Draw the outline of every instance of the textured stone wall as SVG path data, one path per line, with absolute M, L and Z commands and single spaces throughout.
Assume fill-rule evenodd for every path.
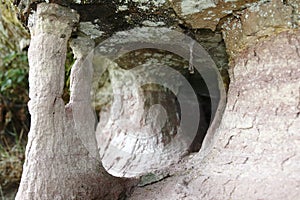
M 120 29 L 119 23 L 108 25 L 113 21 L 127 22 L 121 28 L 129 29 L 135 26 L 152 27 L 164 26 L 187 34 L 202 44 L 217 64 L 229 89 L 227 106 L 220 126 L 217 130 L 211 129 L 205 148 L 198 153 L 184 158 L 175 165 L 171 166 L 160 182 L 135 189 L 130 199 L 253 199 L 288 199 L 295 200 L 300 196 L 298 188 L 300 183 L 299 160 L 299 115 L 300 111 L 299 104 L 300 77 L 299 62 L 299 1 L 295 0 L 285 1 L 276 0 L 268 1 L 248 1 L 175 0 L 154 2 L 135 1 L 127 6 L 122 2 L 114 6 L 112 10 L 116 10 L 115 14 L 107 15 L 112 21 L 93 15 L 92 18 L 84 18 L 89 22 L 81 23 L 76 34 L 85 34 L 99 43 Z M 115 114 L 108 117 L 112 118 L 108 127 L 101 127 L 101 120 L 99 127 L 108 133 L 114 134 L 121 124 L 132 117 L 133 112 L 144 112 L 144 108 L 140 101 L 143 97 L 138 95 L 137 87 L 133 87 L 133 91 L 129 91 L 125 85 L 118 81 L 120 77 L 129 75 L 123 68 L 104 75 L 104 81 L 100 81 L 102 86 L 107 86 L 106 81 L 111 81 L 114 85 L 103 89 L 112 92 L 125 88 L 127 95 L 119 95 L 119 99 L 113 99 L 108 95 L 108 101 L 102 101 L 100 105 L 105 105 L 112 101 L 116 103 L 112 107 L 123 112 L 124 116 Z M 225 52 L 225 44 L 227 53 L 230 57 L 230 84 L 227 76 L 227 56 Z M 139 126 L 146 117 L 139 113 L 133 121 Z M 111 139 L 109 135 L 105 138 L 100 138 L 99 143 Z M 153 116 L 160 118 L 161 113 L 154 112 Z M 131 105 L 134 109 L 121 110 Z M 78 8 L 84 17 L 84 9 Z M 124 127 L 128 129 L 132 128 L 125 123 Z M 133 106 L 125 99 L 132 100 Z M 123 64 L 120 59 L 118 64 Z M 154 124 L 159 127 L 159 122 Z M 116 162 L 121 159 L 115 158 Z M 110 74 L 112 78 L 108 80 Z M 132 131 L 137 133 L 136 129 Z
M 82 63 L 87 56 L 93 56 L 87 53 L 93 49 L 93 43 L 88 39 L 79 39 L 73 40 L 72 46 L 77 59 L 72 69 L 71 76 L 71 98 L 69 104 L 65 106 L 62 96 L 64 84 L 64 64 L 66 57 L 68 41 L 75 24 L 79 17 L 76 12 L 56 4 L 39 4 L 37 12 L 32 16 L 32 23 L 30 27 L 31 41 L 28 55 L 30 67 L 29 80 L 30 87 L 29 96 L 29 109 L 31 116 L 31 125 L 26 148 L 26 156 L 20 186 L 16 198 L 24 200 L 35 199 L 117 199 L 123 188 L 121 181 L 114 178 L 107 174 L 100 163 L 94 133 L 95 117 L 91 105 L 90 90 L 91 86 L 92 66 L 90 62 L 82 67 Z
M 299 53 L 300 31 L 286 31 L 267 39 L 244 51 L 236 61 L 235 65 L 230 74 L 231 80 L 228 93 L 228 100 L 221 124 L 215 135 L 215 142 L 212 149 L 204 159 L 199 153 L 168 178 L 158 183 L 141 188 L 137 188 L 130 199 L 203 199 L 213 199 L 217 200 L 232 199 L 268 199 L 277 200 L 286 199 L 295 200 L 299 198 L 300 174 L 299 168 L 300 152 L 299 138 L 300 122 L 300 100 L 299 92 L 300 86 L 300 72 L 299 68 L 300 60 Z

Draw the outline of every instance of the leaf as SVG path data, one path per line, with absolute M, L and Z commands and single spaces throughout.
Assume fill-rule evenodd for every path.
M 12 80 L 11 79 L 7 79 L 6 81 L 2 83 L 1 90 L 1 92 L 3 92 L 12 86 Z

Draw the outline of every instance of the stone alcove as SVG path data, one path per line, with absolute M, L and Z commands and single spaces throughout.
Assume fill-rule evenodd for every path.
M 298 1 L 250 1 L 246 5 L 239 1 L 206 1 L 206 8 L 202 7 L 187 13 L 179 6 L 195 4 L 187 4 L 195 0 L 172 1 L 175 12 L 185 21 L 184 25 L 197 29 L 203 23 L 193 24 L 199 16 L 208 23 L 213 19 L 214 24 L 204 27 L 215 30 L 215 25 L 223 25 L 223 35 L 231 61 L 230 75 L 231 79 L 228 92 L 228 101 L 220 127 L 216 129 L 221 119 L 215 118 L 202 145 L 204 150 L 198 153 L 182 168 L 159 182 L 135 189 L 130 199 L 210 199 L 297 199 L 299 195 L 299 89 L 299 56 Z M 63 71 L 63 57 L 65 57 L 67 40 L 73 28 L 72 23 L 78 21 L 78 15 L 74 16 L 74 12 L 56 5 L 40 4 L 36 17 L 36 24 L 43 24 L 47 26 L 34 26 L 30 57 L 32 63 L 31 80 L 37 80 L 43 83 L 42 77 L 48 77 L 39 68 L 50 69 L 50 78 L 46 84 L 34 85 L 32 92 L 44 94 L 51 85 L 57 90 L 58 96 L 50 96 L 48 101 L 43 101 L 32 94 L 32 113 L 35 117 L 27 154 L 27 162 L 24 166 L 24 173 L 17 198 L 21 200 L 24 195 L 28 199 L 44 197 L 51 199 L 55 197 L 65 198 L 73 195 L 80 198 L 101 199 L 118 199 L 120 193 L 125 189 L 123 179 L 117 179 L 107 175 L 86 150 L 94 149 L 95 145 L 85 146 L 80 142 L 90 142 L 89 137 L 94 134 L 93 121 L 86 118 L 83 111 L 92 119 L 89 108 L 90 98 L 76 91 L 82 91 L 82 85 L 75 81 L 74 100 L 65 108 L 59 96 L 61 90 L 56 88 L 57 72 Z M 129 73 L 113 64 L 109 66 L 113 69 L 109 73 L 115 77 L 113 90 L 118 94 L 112 101 L 117 103 L 112 105 L 116 111 L 120 111 L 120 105 L 126 104 L 120 91 L 125 90 L 133 103 L 141 100 L 140 90 L 126 90 L 126 84 L 117 78 L 124 77 L 133 83 L 148 78 L 147 76 L 137 79 Z M 166 36 L 155 42 L 158 46 L 149 46 L 147 42 L 139 43 L 140 47 L 164 49 L 165 40 L 175 46 L 177 41 L 184 41 L 184 48 L 175 48 L 170 49 L 184 52 L 181 57 L 190 57 L 191 41 L 173 39 L 168 41 L 170 35 L 160 31 L 159 35 Z M 124 115 L 116 115 L 112 112 L 110 121 L 123 122 L 135 116 L 143 119 L 143 115 L 132 115 L 128 112 Z M 134 176 L 145 172 L 142 164 L 142 170 L 114 169 L 121 176 L 128 172 L 136 172 L 127 176 Z M 133 48 L 123 48 L 124 42 L 116 48 L 116 50 L 124 53 Z M 73 76 L 89 83 L 83 72 Z M 95 51 L 96 59 L 95 63 L 108 62 L 97 56 L 99 52 Z M 165 116 L 162 111 L 153 109 L 152 115 Z M 65 152 L 73 143 L 69 141 L 77 141 L 76 148 L 71 148 L 72 152 Z M 72 121 L 75 114 L 80 126 L 73 127 Z M 144 41 L 149 39 L 149 29 L 142 34 Z M 138 103 L 134 103 L 134 111 L 145 108 Z M 54 57 L 57 47 L 61 48 L 60 57 Z M 53 142 L 54 149 L 48 148 L 47 141 Z M 41 61 L 49 60 L 45 55 L 55 59 L 50 63 Z M 42 42 L 47 42 L 43 49 L 37 49 Z M 155 164 L 149 165 L 146 171 L 154 169 Z M 62 28 L 52 31 L 53 24 Z M 81 54 L 78 58 L 77 65 L 85 55 Z M 213 83 L 220 83 L 217 78 L 212 78 Z M 45 185 L 50 190 L 43 194 Z M 192 56 L 195 62 L 197 57 L 198 53 Z M 56 153 L 61 156 L 53 156 L 53 149 Z M 138 35 L 134 34 L 130 39 L 135 39 Z M 122 35 L 128 37 L 124 32 L 117 32 Z M 65 158 L 69 158 L 68 163 L 63 162 Z M 60 179 L 56 179 L 57 175 L 53 171 L 60 175 Z M 36 176 L 35 172 L 40 172 L 41 176 Z M 70 15 L 67 20 L 64 12 Z M 116 54 L 116 52 L 102 51 L 108 53 Z M 62 46 L 54 42 L 61 41 Z M 89 133 L 85 137 L 80 133 Z M 214 84 L 207 84 L 208 89 Z M 108 133 L 112 130 L 103 128 Z M 116 156 L 114 161 L 121 161 Z M 59 83 L 63 82 L 62 74 Z M 33 162 L 40 159 L 44 162 Z M 60 130 L 56 132 L 58 123 Z M 82 185 L 84 191 L 78 189 Z M 66 187 L 56 187 L 62 184 Z M 45 153 L 37 154 L 40 150 Z M 138 84 L 131 88 L 138 88 Z M 57 20 L 52 20 L 54 15 Z M 219 84 L 213 88 L 219 88 Z M 226 105 L 220 105 L 222 109 Z M 166 158 L 162 156 L 158 160 Z
M 100 121 L 97 128 L 96 135 L 99 146 L 101 159 L 104 166 L 112 175 L 123 177 L 137 177 L 155 171 L 164 169 L 180 160 L 186 153 L 198 152 L 202 146 L 202 152 L 208 151 L 212 143 L 214 133 L 220 120 L 226 102 L 224 81 L 227 77 L 221 77 L 220 69 L 225 70 L 222 65 L 219 69 L 207 51 L 195 40 L 181 33 L 171 29 L 145 27 L 117 33 L 107 40 L 96 46 L 94 53 L 94 105 L 100 112 Z M 207 38 L 215 38 L 216 34 L 210 33 L 211 37 L 207 36 L 207 30 L 199 31 L 198 38 L 205 33 Z M 218 48 L 222 41 L 215 41 L 210 45 Z M 226 52 L 218 49 L 220 55 L 226 59 Z M 143 33 L 147 33 L 146 38 Z

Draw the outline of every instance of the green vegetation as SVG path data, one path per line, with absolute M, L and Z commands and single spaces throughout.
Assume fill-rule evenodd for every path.
M 27 108 L 27 104 L 29 100 L 28 93 L 28 78 L 29 68 L 27 56 L 27 49 L 29 42 L 29 32 L 22 25 L 17 18 L 16 9 L 12 4 L 11 0 L 3 0 L 0 4 L 0 199 L 8 199 L 13 198 L 14 193 L 18 187 L 22 172 L 22 166 L 24 161 L 25 147 L 29 130 L 30 116 Z M 68 103 L 69 97 L 69 93 L 70 75 L 71 67 L 74 62 L 72 51 L 69 48 L 67 56 L 65 78 L 66 76 L 66 85 L 64 91 L 63 99 Z M 12 197 L 7 197 L 8 195 Z
M 18 20 L 16 16 L 16 10 L 10 0 L 3 0 L 0 4 L 0 199 L 6 199 L 7 193 L 14 193 L 20 180 L 24 158 L 25 145 L 29 128 L 29 116 L 27 108 L 28 96 L 28 66 L 26 46 L 28 45 L 29 37 L 29 33 Z
M 24 161 L 24 143 L 21 143 L 22 139 L 23 138 L 18 138 L 20 139 L 16 139 L 16 143 L 12 146 L 10 146 L 4 147 L 0 145 L 0 194 L 0 198 L 2 197 L 3 198 L 5 194 L 6 196 L 7 191 L 15 191 L 18 186 L 21 177 L 23 161 Z
M 4 57 L 2 63 L 3 61 L 0 77 L 0 90 L 2 97 L 4 96 L 9 99 L 8 100 L 12 102 L 17 103 L 23 102 L 27 100 L 28 92 L 27 93 L 28 83 L 28 65 L 26 52 L 20 52 L 22 53 L 14 52 L 9 54 Z M 22 95 L 20 97 L 20 94 L 24 94 Z M 2 101 L 6 100 L 2 99 Z

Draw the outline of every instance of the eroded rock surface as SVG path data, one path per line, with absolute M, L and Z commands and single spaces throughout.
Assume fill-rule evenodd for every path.
M 286 30 L 294 28 L 298 25 L 296 23 L 294 20 L 295 15 L 294 14 L 295 9 L 288 4 L 284 4 L 279 0 L 275 0 L 263 4 L 261 3 L 255 4 L 248 8 L 242 11 L 235 17 L 228 18 L 222 26 L 223 30 L 223 35 L 227 48 L 227 52 L 231 58 L 231 62 L 236 58 L 238 53 L 244 49 L 254 44 L 258 41 Z
M 122 1 L 112 7 L 115 12 L 106 13 L 109 19 L 99 19 L 99 17 L 86 15 L 86 11 L 82 9 L 82 16 L 86 17 L 89 32 L 83 32 L 83 22 L 78 30 L 79 34 L 84 33 L 100 42 L 116 31 L 125 30 L 136 26 L 151 27 L 167 27 L 190 35 L 203 45 L 206 50 L 211 53 L 213 58 L 222 71 L 227 71 L 227 58 L 222 36 L 225 40 L 227 51 L 231 58 L 231 65 L 230 74 L 231 82 L 229 86 L 227 107 L 220 128 L 216 131 L 212 131 L 206 139 L 210 145 L 207 151 L 202 150 L 191 159 L 188 157 L 187 163 L 178 164 L 177 168 L 173 166 L 173 171 L 157 179 L 161 182 L 136 189 L 130 199 L 255 199 L 296 199 L 300 196 L 299 191 L 300 176 L 299 167 L 299 103 L 299 77 L 299 31 L 295 31 L 299 25 L 299 0 L 246 1 L 179 0 L 167 1 L 132 1 L 127 5 Z M 130 108 L 128 99 L 132 98 L 133 102 L 143 112 L 144 108 L 141 104 L 135 103 L 145 99 L 134 94 L 137 90 L 118 96 L 117 100 L 108 95 L 104 97 L 95 95 L 98 100 L 102 98 L 99 105 L 106 106 L 111 101 L 117 101 L 113 108 L 122 110 L 122 106 Z M 117 84 L 112 87 L 107 84 L 109 73 L 104 74 L 99 84 L 104 87 L 103 91 L 111 93 L 127 86 L 117 82 L 117 72 L 121 76 L 125 76 L 127 72 L 120 70 L 111 73 L 112 79 Z M 131 118 L 131 114 L 138 109 L 134 108 L 131 112 L 129 108 L 122 117 L 115 115 L 107 115 L 100 119 L 105 124 L 105 118 L 113 117 L 117 123 L 112 123 L 105 129 L 108 133 L 110 128 L 121 130 L 115 127 Z M 145 42 L 150 37 L 146 28 L 142 32 Z M 151 118 L 159 117 L 164 113 L 154 113 Z M 118 21 L 114 25 L 110 26 L 111 21 Z M 110 176 L 106 176 L 107 180 L 111 185 Z M 175 43 L 179 40 L 170 40 L 169 43 Z M 83 148 L 82 152 L 86 152 L 87 148 Z M 134 122 L 140 122 L 136 118 Z M 154 125 L 160 126 L 159 122 Z
M 16 199 L 28 200 L 35 199 L 117 199 L 123 189 L 122 181 L 115 178 L 106 173 L 99 160 L 94 133 L 95 117 L 92 110 L 90 96 L 92 69 L 91 63 L 87 63 L 82 68 L 82 63 L 90 50 L 93 49 L 93 41 L 76 39 L 72 46 L 77 59 L 72 69 L 71 82 L 71 98 L 69 104 L 65 106 L 62 96 L 64 84 L 64 66 L 67 50 L 67 43 L 75 24 L 79 18 L 77 13 L 67 8 L 54 4 L 39 4 L 36 13 L 31 16 L 32 22 L 30 30 L 32 36 L 28 55 L 30 67 L 29 80 L 30 89 L 29 94 L 29 109 L 31 116 L 31 125 L 26 148 L 26 159 L 23 168 L 22 178 Z
M 130 199 L 214 199 L 218 200 L 229 199 L 268 199 L 277 200 L 286 199 L 295 200 L 299 198 L 300 175 L 299 164 L 300 156 L 299 133 L 300 126 L 299 107 L 300 72 L 299 67 L 300 61 L 298 49 L 300 38 L 300 31 L 286 31 L 268 39 L 243 52 L 243 56 L 238 59 L 231 73 L 231 83 L 229 89 L 227 106 L 219 129 L 216 134 L 216 141 L 210 153 L 202 160 L 201 153 L 196 155 L 187 165 L 182 167 L 182 171 L 158 183 L 141 188 L 137 188 Z
M 190 46 L 196 42 L 178 32 L 165 28 L 137 28 L 127 32 L 120 32 L 114 37 L 96 49 L 97 55 L 106 54 L 110 57 L 118 57 L 115 64 L 106 63 L 111 86 L 111 99 L 109 111 L 103 110 L 100 115 L 100 121 L 97 131 L 97 137 L 103 164 L 110 173 L 116 176 L 133 177 L 164 168 L 171 164 L 178 162 L 182 155 L 192 146 L 193 151 L 199 150 L 208 126 L 211 122 L 215 113 L 218 109 L 218 103 L 225 100 L 224 93 L 220 94 L 219 87 L 222 83 L 221 78 L 218 74 L 218 70 L 212 60 L 203 48 L 198 44 Z M 101 64 L 105 64 L 105 62 L 98 60 Z M 122 51 L 118 50 L 121 44 Z M 197 140 L 193 142 L 195 135 Z M 213 95 L 211 100 L 209 94 Z M 126 54 L 127 50 L 131 53 Z M 120 57 L 114 55 L 120 54 Z
M 204 28 L 208 29 L 215 30 L 221 19 L 227 16 L 232 14 L 233 12 L 241 10 L 249 6 L 254 3 L 259 2 L 259 0 L 251 0 L 247 1 L 235 0 L 223 0 L 219 1 L 209 0 L 170 0 L 171 3 L 174 9 L 178 16 L 182 18 L 188 25 L 195 29 Z

